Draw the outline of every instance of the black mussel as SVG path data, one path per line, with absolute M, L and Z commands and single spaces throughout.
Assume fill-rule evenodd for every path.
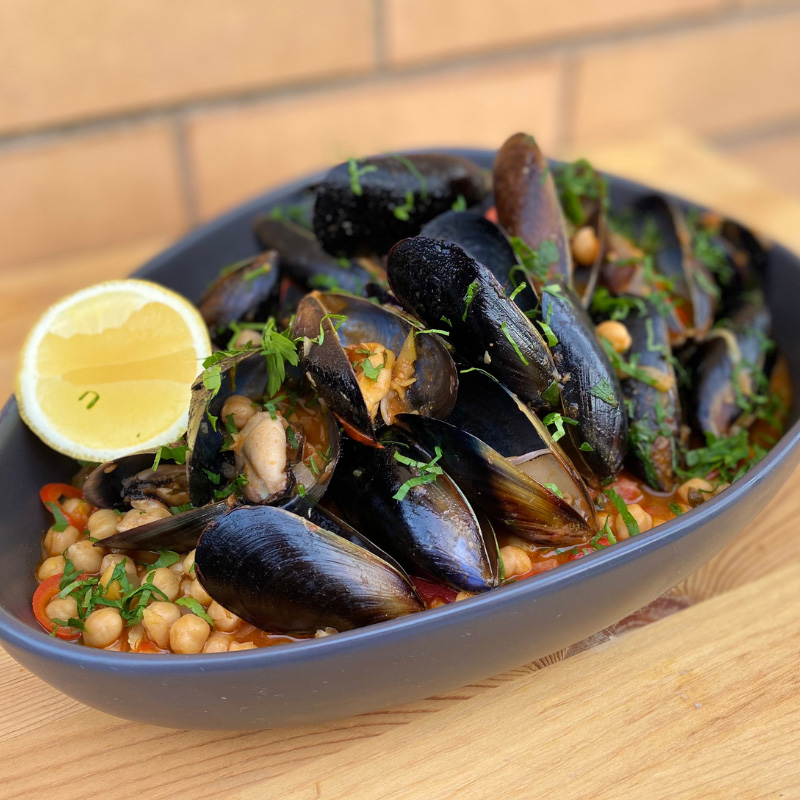
M 390 431 L 392 442 L 379 449 L 348 441 L 343 444 L 343 457 L 331 483 L 331 497 L 347 520 L 366 536 L 397 559 L 408 572 L 443 583 L 458 591 L 480 592 L 497 585 L 489 548 L 496 548 L 491 532 L 482 531 L 475 513 L 457 486 L 441 469 L 430 471 L 419 461 L 420 455 L 400 432 Z
M 756 396 L 764 393 L 767 382 L 764 372 L 765 361 L 770 347 L 771 315 L 760 293 L 753 292 L 742 298 L 739 306 L 725 322 L 715 327 L 709 335 L 697 361 L 693 400 L 695 421 L 699 431 L 721 437 L 729 436 L 734 425 L 752 421 Z
M 667 322 L 648 301 L 640 301 L 636 308 L 632 309 L 624 321 L 633 342 L 626 356 L 628 377 L 621 381 L 629 416 L 629 444 L 628 465 L 631 471 L 658 491 L 671 491 L 674 487 L 682 420 L 678 389 Z
M 481 440 L 542 486 L 562 496 L 583 518 L 590 527 L 596 528 L 595 507 L 586 485 L 570 460 L 539 418 L 514 395 L 494 378 L 480 370 L 467 370 L 460 373 L 458 398 L 453 410 L 447 418 L 447 422 Z
M 415 236 L 398 243 L 389 254 L 387 269 L 391 289 L 405 307 L 432 328 L 446 327 L 449 331 L 448 342 L 463 359 L 495 376 L 526 403 L 537 409 L 550 410 L 559 402 L 557 373 L 549 350 L 541 334 L 508 296 L 490 270 L 469 256 L 457 245 Z
M 588 525 L 579 512 L 551 489 L 540 484 L 490 446 L 468 433 L 444 421 L 404 414 L 397 417 L 397 424 L 407 430 L 413 440 L 427 455 L 442 452 L 438 462 L 464 492 L 472 503 L 483 510 L 490 519 L 499 523 L 519 537 L 537 544 L 554 545 L 573 545 L 587 541 L 594 529 Z
M 534 137 L 523 133 L 518 133 L 509 138 L 498 151 L 493 170 L 495 196 L 498 222 L 511 236 L 518 237 L 547 266 L 546 280 L 558 275 L 571 286 L 573 274 L 573 263 L 560 202 L 551 170 Z
M 541 287 L 541 317 L 544 321 L 555 366 L 561 377 L 560 387 L 568 444 L 567 449 L 573 461 L 583 474 L 602 480 L 614 475 L 621 469 L 627 448 L 628 422 L 619 381 L 608 356 L 596 336 L 593 322 L 573 291 L 560 280 Z
M 277 254 L 273 249 L 225 268 L 217 279 L 209 286 L 197 306 L 211 333 L 213 343 L 220 348 L 229 347 L 232 336 L 231 324 L 237 322 L 263 322 L 275 311 L 280 283 Z
M 471 212 L 451 210 L 437 217 L 422 228 L 421 235 L 427 238 L 440 240 L 458 245 L 466 254 L 490 270 L 507 292 L 511 293 L 522 280 L 517 256 L 505 232 L 490 220 Z M 516 304 L 524 312 L 534 309 L 538 302 L 535 294 L 531 288 L 526 286 L 514 295 Z
M 85 499 L 98 508 L 113 508 L 122 509 L 125 505 L 125 489 L 136 482 L 136 476 L 148 470 L 152 473 L 152 469 L 156 458 L 156 452 L 144 452 L 129 455 L 99 465 L 87 476 L 83 489 Z M 152 477 L 145 474 L 143 478 Z
M 382 268 L 363 259 L 336 258 L 323 249 L 312 233 L 290 222 L 277 221 L 266 215 L 254 221 L 254 229 L 261 246 L 278 252 L 281 272 L 306 290 L 340 290 L 362 295 L 368 283 L 386 281 Z
M 278 508 L 243 506 L 213 521 L 205 530 L 197 547 L 195 561 L 197 577 L 205 589 L 221 605 L 257 627 L 274 633 L 310 633 L 329 627 L 342 631 L 406 615 L 424 609 L 424 605 L 407 576 L 374 554 L 300 517 Z
M 364 299 L 344 294 L 313 292 L 299 304 L 291 336 L 304 338 L 300 365 L 315 389 L 342 423 L 348 434 L 366 443 L 377 444 L 376 430 L 382 423 L 391 424 L 396 413 L 414 411 L 423 415 L 446 416 L 455 401 L 457 389 L 457 371 L 444 343 L 436 335 L 421 332 L 403 315 Z
M 332 169 L 317 189 L 317 198 L 314 210 L 314 226 L 317 237 L 324 248 L 334 254 L 353 255 L 373 252 L 384 254 L 400 239 L 417 234 L 423 224 L 452 207 L 461 197 L 467 206 L 480 202 L 487 193 L 487 182 L 483 172 L 475 163 L 461 156 L 432 155 L 387 156 L 349 161 Z
M 205 527 L 214 519 L 229 510 L 230 506 L 225 501 L 213 503 L 199 508 L 180 512 L 168 517 L 122 531 L 95 543 L 96 547 L 124 550 L 153 551 L 169 550 L 185 554 L 195 547 Z
M 708 269 L 692 252 L 692 238 L 683 213 L 678 205 L 660 195 L 648 195 L 640 199 L 633 205 L 638 237 L 645 250 L 654 255 L 656 274 L 642 276 L 644 288 L 641 293 L 648 295 L 665 292 L 672 306 L 667 313 L 671 342 L 678 345 L 689 339 L 702 341 L 713 323 L 718 290 Z M 628 291 L 639 293 L 632 285 Z
M 267 370 L 265 358 L 257 349 L 225 357 L 205 370 L 193 386 L 187 437 L 187 461 L 190 501 L 198 507 L 224 496 L 229 480 L 244 475 L 242 494 L 251 503 L 286 503 L 299 493 L 307 495 L 309 502 L 319 499 L 325 490 L 338 458 L 339 436 L 335 420 L 323 401 L 312 412 L 311 402 L 289 401 L 285 392 L 280 398 L 266 398 Z M 225 404 L 238 398 L 247 407 L 248 418 L 238 430 Z M 287 402 L 294 412 L 290 423 L 278 406 L 278 402 Z M 314 429 L 316 442 L 308 443 L 307 434 Z M 294 423 L 300 418 L 299 410 L 307 420 Z M 259 410 L 265 398 L 267 410 Z M 323 458 L 318 458 L 317 451 L 325 453 Z M 304 394 L 312 395 L 306 388 Z

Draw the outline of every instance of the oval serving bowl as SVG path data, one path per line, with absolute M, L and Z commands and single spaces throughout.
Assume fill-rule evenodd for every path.
M 527 580 L 446 607 L 320 639 L 234 654 L 185 656 L 133 654 L 93 650 L 48 637 L 35 621 L 30 607 L 41 536 L 49 522 L 37 496 L 42 484 L 68 479 L 75 470 L 74 462 L 49 450 L 21 423 L 13 397 L 0 413 L 0 508 L 0 641 L 12 657 L 59 690 L 94 708 L 135 721 L 176 728 L 257 729 L 310 723 L 372 711 L 420 699 L 480 680 L 545 656 L 597 632 L 663 594 L 703 564 L 753 521 L 800 461 L 800 426 L 795 402 L 789 430 L 766 458 L 728 491 L 651 532 Z M 290 203 L 321 176 L 313 176 L 264 195 L 199 228 L 139 270 L 135 276 L 155 280 L 196 300 L 221 267 L 258 252 L 251 221 L 275 205 Z M 777 245 L 771 249 L 765 285 L 779 347 L 787 358 L 794 388 L 800 387 L 800 327 L 795 306 L 800 295 L 800 259 Z M 622 207 L 649 189 L 620 179 L 609 178 L 612 205 Z M 490 168 L 494 155 L 491 151 L 449 150 Z

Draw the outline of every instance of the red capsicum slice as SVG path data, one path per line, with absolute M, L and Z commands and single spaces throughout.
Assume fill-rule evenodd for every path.
M 46 508 L 52 513 L 52 509 L 48 504 L 54 504 L 68 521 L 69 523 L 82 532 L 86 527 L 91 511 L 85 514 L 78 514 L 66 512 L 61 504 L 61 499 L 65 497 L 83 499 L 83 495 L 81 490 L 71 485 L 60 483 L 51 483 L 42 487 L 40 491 L 40 497 Z
M 48 633 L 52 633 L 55 626 L 55 637 L 66 640 L 77 640 L 81 635 L 81 631 L 70 627 L 56 626 L 46 613 L 46 609 L 51 600 L 60 592 L 59 584 L 63 574 L 58 574 L 47 579 L 38 586 L 33 596 L 32 604 L 34 616 L 39 623 Z

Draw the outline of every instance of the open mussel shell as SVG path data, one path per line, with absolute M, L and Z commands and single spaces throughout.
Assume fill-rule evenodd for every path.
M 404 403 L 405 409 L 427 416 L 446 416 L 454 404 L 458 385 L 456 368 L 443 342 L 438 336 L 428 333 L 416 333 L 417 329 L 405 316 L 366 300 L 345 294 L 313 292 L 302 300 L 298 308 L 292 330 L 292 337 L 305 337 L 300 364 L 316 390 L 343 424 L 348 434 L 377 445 L 376 425 L 380 425 L 381 413 L 372 419 L 354 370 L 344 350 L 346 346 L 377 342 L 398 356 L 411 336 L 416 354 L 414 362 L 414 382 L 408 387 Z
M 381 269 L 377 267 L 369 271 L 359 260 L 337 258 L 324 250 L 312 233 L 290 222 L 277 221 L 268 216 L 257 218 L 254 224 L 255 233 L 262 247 L 278 251 L 281 273 L 308 291 L 316 289 L 334 289 L 362 295 L 368 283 L 385 279 Z
M 343 631 L 424 610 L 424 606 L 408 577 L 373 553 L 317 526 L 308 520 L 279 508 L 243 506 L 219 518 L 207 527 L 197 546 L 195 564 L 198 579 L 210 595 L 222 606 L 257 627 L 277 633 L 311 633 L 328 626 Z
M 667 321 L 660 317 L 652 305 L 644 301 L 641 312 L 633 309 L 624 322 L 632 338 L 632 346 L 625 356 L 629 362 L 636 360 L 636 366 L 644 380 L 632 377 L 623 378 L 621 385 L 629 415 L 629 450 L 627 463 L 630 470 L 657 491 L 671 491 L 675 484 L 675 466 L 677 462 L 682 418 Z
M 169 550 L 181 553 L 187 553 L 195 547 L 204 529 L 211 521 L 227 511 L 229 507 L 224 501 L 207 505 L 200 508 L 184 511 L 156 521 L 120 532 L 95 543 L 96 547 L 124 550 L 156 551 Z
M 211 333 L 213 343 L 219 347 L 227 347 L 232 334 L 229 326 L 235 322 L 264 322 L 274 311 L 277 305 L 280 278 L 277 253 L 271 250 L 225 268 L 217 279 L 209 286 L 198 304 L 198 308 Z
M 393 247 L 389 255 L 387 268 L 391 289 L 405 307 L 431 327 L 449 329 L 448 342 L 461 358 L 495 376 L 525 402 L 536 409 L 551 410 L 558 401 L 557 375 L 551 354 L 542 336 L 520 309 L 506 295 L 501 285 L 488 269 L 471 257 L 457 245 L 420 236 L 404 240 Z
M 460 373 L 458 398 L 454 408 L 446 421 L 485 443 L 542 486 L 551 489 L 553 485 L 564 495 L 564 499 L 580 514 L 590 528 L 597 528 L 595 507 L 586 484 L 572 462 L 553 438 L 541 420 L 512 393 L 491 376 L 479 370 L 471 370 Z
M 402 434 L 391 429 L 393 442 L 379 449 L 348 441 L 343 446 L 343 456 L 332 482 L 330 496 L 347 520 L 364 535 L 398 560 L 408 572 L 443 583 L 458 591 L 481 592 L 496 586 L 497 580 L 490 551 L 496 547 L 491 531 L 483 531 L 474 512 L 458 487 L 447 474 L 439 474 L 434 481 L 412 486 L 401 501 L 394 497 L 407 482 L 419 477 L 413 467 L 401 462 L 396 456 L 418 460 L 420 455 Z
M 518 237 L 534 251 L 538 250 L 545 241 L 551 241 L 557 249 L 557 257 L 549 268 L 548 279 L 559 276 L 570 286 L 572 282 L 573 272 L 572 257 L 559 198 L 550 168 L 541 150 L 532 136 L 521 132 L 509 138 L 498 151 L 493 168 L 494 188 L 498 222 L 512 236 Z
M 738 309 L 732 313 L 726 326 L 713 329 L 704 346 L 697 361 L 696 378 L 693 393 L 694 414 L 696 427 L 703 433 L 710 433 L 720 437 L 729 436 L 734 425 L 745 420 L 746 412 L 761 384 L 766 384 L 763 374 L 771 325 L 771 315 L 759 293 L 750 293 L 747 299 L 743 299 Z
M 156 457 L 156 452 L 147 452 L 131 454 L 99 465 L 88 475 L 83 487 L 84 498 L 97 508 L 113 508 L 122 509 L 125 505 L 125 488 L 129 483 L 146 470 L 151 470 Z
M 190 500 L 197 508 L 214 501 L 216 491 L 220 489 L 219 479 L 233 464 L 232 452 L 223 448 L 228 436 L 221 413 L 225 401 L 234 394 L 244 395 L 254 400 L 263 400 L 268 378 L 265 358 L 259 350 L 250 349 L 219 361 L 219 389 L 204 382 L 205 373 L 193 384 L 187 435 L 187 464 Z M 317 500 L 323 495 L 338 459 L 339 451 L 339 435 L 337 422 L 325 404 L 320 404 L 330 449 L 327 462 L 318 475 L 313 475 L 301 460 L 292 466 L 292 479 L 288 485 L 292 492 L 296 492 L 298 483 L 303 485 L 308 503 Z M 295 497 L 295 493 L 274 500 L 284 505 Z
M 584 475 L 602 480 L 614 475 L 621 469 L 627 448 L 628 422 L 620 384 L 610 360 L 596 337 L 594 324 L 575 293 L 561 281 L 543 287 L 541 294 L 541 316 L 556 337 L 550 346 L 556 368 L 562 377 L 560 385 L 564 416 L 574 423 L 566 425 L 569 455 Z
M 480 202 L 487 193 L 487 181 L 482 170 L 472 161 L 459 156 L 418 154 L 406 156 L 385 156 L 350 161 L 333 168 L 318 187 L 314 215 L 314 226 L 317 237 L 324 248 L 332 254 L 353 255 L 366 252 L 385 254 L 394 243 L 403 238 L 417 234 L 423 224 L 452 207 L 461 195 L 468 207 Z
M 537 544 L 563 546 L 585 542 L 593 531 L 579 512 L 549 489 L 541 485 L 489 445 L 470 434 L 446 422 L 404 414 L 398 415 L 397 422 L 427 454 L 432 454 L 438 446 L 442 454 L 439 463 L 465 493 L 470 502 L 481 508 L 492 520 L 501 524 L 517 536 Z
M 639 199 L 633 207 L 638 236 L 647 250 L 652 250 L 658 272 L 671 282 L 671 292 L 677 302 L 668 319 L 671 342 L 675 345 L 683 344 L 687 339 L 703 340 L 713 322 L 716 304 L 713 278 L 703 264 L 695 258 L 692 252 L 691 236 L 682 211 L 677 204 L 660 195 L 648 195 Z

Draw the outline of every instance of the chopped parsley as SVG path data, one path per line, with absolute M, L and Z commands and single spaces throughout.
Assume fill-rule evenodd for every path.
M 456 199 L 452 205 L 450 210 L 457 211 L 464 211 L 467 209 L 467 205 L 465 197 L 459 193 Z
M 96 391 L 88 390 L 83 392 L 78 399 L 79 402 L 83 401 L 88 395 L 94 395 L 86 405 L 86 409 L 89 410 L 93 408 L 95 404 L 100 400 L 100 395 Z
M 578 421 L 564 416 L 558 412 L 552 412 L 543 418 L 543 423 L 547 426 L 554 425 L 556 430 L 552 435 L 553 441 L 559 441 L 566 433 L 564 426 L 566 424 L 573 425 L 577 425 Z
M 248 484 L 247 478 L 242 474 L 240 474 L 230 483 L 224 488 L 220 490 L 215 490 L 214 494 L 215 500 L 223 500 L 225 499 L 235 492 L 239 492 L 242 488 Z
M 62 532 L 67 529 L 69 523 L 58 504 L 52 501 L 44 503 L 46 506 L 54 516 L 54 522 L 51 528 L 57 532 Z
M 156 562 L 152 565 L 148 571 L 169 567 L 181 560 L 181 555 L 173 551 L 166 550 L 161 552 Z
M 508 331 L 506 322 L 504 320 L 501 324 L 501 330 L 506 338 L 514 349 L 517 355 L 524 365 L 528 366 L 530 362 L 527 361 L 517 343 L 513 338 L 510 332 Z
M 379 374 L 385 367 L 385 363 L 381 363 L 376 366 L 372 364 L 369 358 L 366 358 L 359 363 L 366 377 L 373 381 L 377 381 Z
M 377 166 L 373 165 L 366 165 L 360 168 L 356 159 L 351 158 L 348 162 L 348 171 L 350 182 L 350 187 L 353 194 L 359 197 L 363 195 L 363 188 L 360 182 L 361 176 L 377 171 Z
M 405 222 L 409 221 L 410 215 L 414 210 L 414 193 L 409 189 L 405 194 L 404 203 L 393 208 L 393 215 L 398 219 Z
M 563 499 L 563 493 L 555 483 L 544 483 L 543 486 L 556 495 L 559 499 Z
M 180 445 L 175 447 L 161 446 L 157 452 L 153 463 L 152 470 L 156 471 L 162 459 L 166 459 L 174 461 L 174 463 L 181 465 L 186 463 L 186 458 L 188 449 L 188 445 Z
M 591 311 L 596 314 L 618 321 L 626 319 L 631 311 L 636 310 L 640 316 L 645 316 L 647 312 L 646 306 L 643 300 L 637 297 L 613 297 L 607 288 L 602 286 L 597 288 L 592 298 Z
M 476 296 L 480 290 L 480 286 L 477 279 L 471 282 L 464 297 L 465 307 L 462 316 L 462 321 L 466 321 L 468 311 Z
M 214 624 L 212 619 L 208 614 L 200 603 L 195 599 L 191 597 L 183 597 L 175 600 L 175 604 L 188 608 L 193 613 L 208 623 L 212 628 Z
M 622 497 L 614 489 L 606 489 L 605 494 L 613 503 L 621 517 L 631 537 L 639 535 L 640 530 L 637 522 L 629 510 L 627 505 Z
M 589 394 L 616 409 L 619 405 L 612 386 L 608 380 L 604 378 L 589 389 Z
M 588 452 L 593 452 L 594 450 L 593 446 L 590 443 L 586 442 L 582 442 L 579 448 L 581 451 Z
M 399 462 L 418 472 L 418 474 L 403 483 L 392 498 L 398 501 L 403 501 L 411 489 L 418 486 L 435 482 L 436 478 L 444 472 L 437 462 L 442 458 L 442 451 L 440 447 L 435 446 L 435 456 L 428 462 L 420 462 L 400 454 L 396 449 L 394 452 L 394 458 Z
M 266 324 L 262 336 L 261 354 L 266 358 L 268 378 L 267 393 L 270 397 L 277 393 L 285 378 L 286 362 L 294 366 L 298 364 L 299 358 L 295 342 L 291 337 L 288 327 L 283 333 L 276 330 L 275 318 L 270 318 Z
M 556 168 L 554 175 L 562 206 L 565 216 L 576 226 L 582 225 L 586 220 L 581 201 L 582 198 L 591 198 L 607 206 L 607 185 L 605 179 L 597 173 L 591 164 L 585 159 L 581 158 L 571 163 Z
M 511 278 L 518 269 L 531 283 L 544 281 L 547 277 L 551 267 L 559 261 L 559 250 L 557 244 L 552 239 L 544 239 L 535 251 L 524 241 L 518 237 L 510 237 L 511 245 L 521 265 L 513 268 L 511 272 Z
M 671 512 L 677 516 L 683 515 L 683 510 L 678 504 L 673 502 L 669 507 Z
M 559 344 L 559 340 L 558 339 L 547 322 L 542 321 L 538 321 L 537 325 L 538 324 L 542 330 L 545 335 L 548 345 L 548 346 L 553 347 Z

